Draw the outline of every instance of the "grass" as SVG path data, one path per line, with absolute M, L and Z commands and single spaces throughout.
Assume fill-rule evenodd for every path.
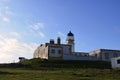
M 90 69 L 92 68 L 88 69 L 66 69 L 64 68 L 65 69 L 60 68 L 62 69 L 47 70 L 49 69 L 45 70 L 32 70 L 21 68 L 14 68 L 16 69 L 10 68 L 1 68 L 0 71 L 0 80 L 119 80 L 120 78 L 120 71 L 116 70 L 106 69 Z
M 13 64 L 7 65 L 7 67 L 5 68 L 1 67 L 0 70 L 0 80 L 119 80 L 120 78 L 120 70 L 116 70 L 110 69 L 110 64 L 107 62 L 102 62 L 98 61 L 94 62 L 90 61 L 49 61 L 37 59 L 31 59 L 33 60 L 26 61 L 20 64 Z M 17 66 L 21 65 L 20 66 L 20 67 Z
M 60 60 L 46 60 L 36 59 L 33 59 L 25 61 L 22 63 L 20 64 L 23 65 L 26 67 L 35 69 L 46 68 L 86 68 L 84 69 L 89 68 L 94 68 L 103 69 L 107 69 L 111 68 L 111 66 L 110 62 L 96 61 L 76 61 L 70 60 L 66 61 Z

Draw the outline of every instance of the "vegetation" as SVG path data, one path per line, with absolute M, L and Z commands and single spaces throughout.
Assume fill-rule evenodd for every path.
M 86 68 L 84 69 L 88 68 L 92 68 L 105 69 L 110 69 L 111 67 L 111 66 L 110 62 L 96 61 L 80 61 L 66 60 L 68 61 L 64 60 L 66 61 L 62 60 L 48 60 L 34 59 L 30 59 L 32 60 L 28 60 L 21 63 L 23 65 L 28 68 L 38 69 L 43 68 Z
M 46 60 L 36 59 L 32 59 L 21 63 L 13 64 L 9 64 L 5 69 L 5 64 L 3 69 L 3 65 L 1 66 L 0 71 L 0 80 L 119 80 L 120 78 L 120 70 L 116 70 L 110 69 L 110 64 L 109 62 L 93 61 L 60 61 Z

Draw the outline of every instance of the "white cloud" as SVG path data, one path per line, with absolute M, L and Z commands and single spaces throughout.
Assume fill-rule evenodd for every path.
M 45 36 L 45 34 L 41 31 L 44 30 L 45 26 L 44 23 L 40 22 L 36 22 L 38 23 L 35 23 L 31 25 L 30 26 L 30 31 L 34 34 L 41 38 L 44 38 Z
M 34 30 L 36 30 L 43 29 L 45 27 L 44 24 L 44 23 L 39 22 L 34 24 L 33 23 L 30 27 Z
M 9 6 L 6 6 L 5 4 L 10 2 L 10 0 L 3 0 L 1 1 L 0 2 L 0 20 L 5 23 L 11 22 L 10 21 L 10 17 L 13 16 L 13 12 L 10 10 Z
M 10 32 L 10 35 L 16 37 L 16 38 L 20 37 L 20 34 L 16 32 Z
M 45 34 L 41 32 L 39 32 L 39 36 L 42 38 L 46 37 L 45 36 Z
M 10 22 L 9 18 L 5 16 L 3 16 L 2 19 L 3 22 L 8 23 Z
M 39 44 L 33 43 L 28 43 L 30 44 L 23 42 L 21 42 L 15 38 L 7 38 L 1 35 L 0 36 L 0 63 L 4 63 L 13 62 L 13 60 L 18 61 L 18 57 L 22 56 L 25 57 L 31 57 L 32 58 L 33 53 L 35 49 L 38 45 Z
M 5 12 L 5 15 L 14 15 L 14 14 L 7 5 L 5 8 L 4 14 Z

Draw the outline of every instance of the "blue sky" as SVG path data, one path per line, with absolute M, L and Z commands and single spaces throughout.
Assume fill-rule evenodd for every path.
M 0 63 L 17 61 L 19 56 L 23 56 L 27 58 L 31 58 L 33 57 L 33 53 L 37 46 L 41 44 L 49 41 L 49 39 L 55 39 L 59 36 L 61 37 L 62 43 L 65 43 L 66 35 L 70 30 L 74 33 L 75 37 L 75 50 L 78 51 L 85 52 L 89 52 L 89 51 L 101 48 L 112 49 L 120 49 L 120 42 L 119 44 L 120 38 L 119 36 L 120 32 L 120 1 L 118 0 L 0 0 L 0 55 L 1 53 L 0 59 Z

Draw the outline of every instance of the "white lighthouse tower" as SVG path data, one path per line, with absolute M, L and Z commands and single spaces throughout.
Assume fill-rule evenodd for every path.
M 70 30 L 68 34 L 67 33 L 66 44 L 67 44 L 71 45 L 72 49 L 72 52 L 74 52 L 74 35 Z

